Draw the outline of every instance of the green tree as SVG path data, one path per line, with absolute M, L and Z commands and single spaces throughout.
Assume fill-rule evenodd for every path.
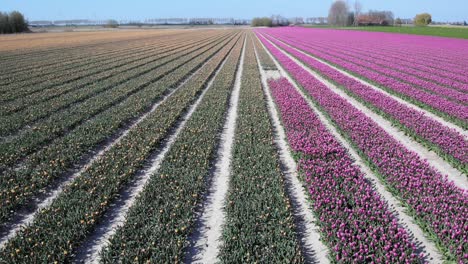
M 431 23 L 432 22 L 432 18 L 430 14 L 428 13 L 424 13 L 420 14 L 417 14 L 415 18 L 414 19 L 414 24 L 418 26 L 425 26 Z
M 115 20 L 111 19 L 109 20 L 108 20 L 105 26 L 106 27 L 111 28 L 115 28 L 119 27 L 119 23 Z
M 11 28 L 8 19 L 9 18 L 7 13 L 0 12 L 0 34 L 4 34 L 11 33 Z
M 20 12 L 16 11 L 12 11 L 9 15 L 9 16 L 8 20 L 11 28 L 11 32 L 14 33 L 18 33 L 23 32 L 28 30 L 28 26 L 24 17 Z
M 400 18 L 396 18 L 395 23 L 396 26 L 402 26 L 402 24 L 403 24 L 401 19 Z
M 267 27 L 272 27 L 272 19 L 267 17 L 258 17 L 253 19 L 251 25 L 254 27 L 258 27 L 262 26 Z

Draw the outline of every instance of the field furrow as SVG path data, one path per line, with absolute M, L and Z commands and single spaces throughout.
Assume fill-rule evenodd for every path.
M 0 109 L 7 112 L 4 116 L 0 117 L 2 124 L 0 131 L 0 136 L 8 136 L 23 128 L 27 125 L 44 118 L 54 113 L 65 109 L 105 92 L 142 75 L 149 71 L 157 70 L 166 64 L 207 45 L 216 39 L 210 39 L 183 46 L 178 46 L 161 51 L 161 53 L 153 55 L 147 58 L 142 58 L 136 59 L 134 64 L 128 64 L 120 68 L 116 71 L 106 71 L 94 78 L 84 78 L 85 85 L 80 81 L 73 82 L 64 86 L 55 88 L 43 93 L 26 96 L 12 102 L 4 104 Z
M 313 70 L 330 81 L 335 84 L 349 95 L 353 97 L 384 117 L 388 119 L 395 125 L 407 133 L 411 135 L 413 139 L 425 145 L 429 150 L 433 150 L 448 162 L 459 169 L 466 174 L 468 171 L 468 153 L 464 151 L 468 148 L 468 141 L 465 134 L 465 136 L 428 117 L 422 112 L 416 110 L 404 105 L 380 92 L 372 89 L 353 79 L 346 76 L 310 57 L 294 49 L 276 41 L 275 43 L 284 50 L 306 64 Z
M 468 106 L 460 105 L 441 97 L 426 92 L 413 87 L 410 85 L 399 82 L 392 78 L 379 74 L 368 68 L 344 61 L 338 58 L 322 54 L 315 55 L 326 60 L 351 73 L 356 75 L 361 78 L 364 78 L 368 81 L 380 87 L 388 92 L 396 95 L 408 101 L 437 114 L 465 128 L 468 127 L 467 121 L 468 119 Z M 295 45 L 300 49 L 313 55 L 314 51 L 301 45 Z M 289 45 L 290 41 L 286 40 Z
M 9 261 L 17 262 L 26 260 L 39 262 L 70 261 L 73 252 L 93 229 L 123 188 L 134 178 L 152 152 L 156 150 L 200 94 L 210 79 L 226 57 L 238 38 L 236 38 L 223 47 L 200 72 L 187 82 L 145 119 L 129 132 L 125 138 L 117 145 L 109 150 L 103 157 L 97 160 L 60 195 L 50 206 L 39 213 L 32 225 L 20 231 L 19 235 L 12 239 L 0 253 L 0 258 Z M 48 237 L 47 246 L 40 246 L 41 239 L 44 235 Z
M 221 44 L 202 57 L 195 59 L 174 71 L 169 75 L 151 85 L 146 89 L 131 96 L 121 104 L 104 112 L 88 122 L 55 141 L 48 147 L 33 154 L 24 161 L 20 169 L 6 170 L 0 180 L 2 209 L 1 216 L 2 221 L 8 220 L 12 212 L 9 208 L 15 208 L 28 202 L 31 197 L 47 190 L 48 185 L 58 179 L 65 173 L 77 165 L 91 153 L 108 139 L 113 137 L 133 119 L 137 118 L 153 105 L 157 103 L 159 98 L 170 92 L 173 87 L 182 81 L 224 46 Z
M 133 207 L 129 210 L 125 225 L 117 230 L 109 245 L 101 255 L 104 263 L 127 262 L 137 258 L 141 261 L 148 261 L 175 262 L 184 260 L 184 250 L 188 245 L 187 240 L 194 227 L 195 220 L 197 216 L 196 212 L 204 196 L 207 186 L 216 151 L 217 144 L 233 82 L 244 40 L 242 38 L 238 42 L 222 68 L 218 72 L 200 104 L 181 132 L 158 169 L 151 177 L 141 196 L 137 199 Z M 156 246 L 155 241 L 159 241 Z
M 191 60 L 209 51 L 215 45 L 222 46 L 226 40 L 218 40 L 213 43 L 208 43 L 206 46 L 191 52 L 164 65 L 163 68 L 159 68 L 157 75 L 152 71 L 160 65 L 138 73 L 138 78 L 126 79 L 125 77 L 123 82 L 117 86 L 98 95 L 57 113 L 53 114 L 34 126 L 21 133 L 9 140 L 0 144 L 0 149 L 6 155 L 0 158 L 0 168 L 13 165 L 23 158 L 37 150 L 55 138 L 60 137 L 106 110 L 125 100 L 130 96 L 141 91 L 143 89 L 149 89 L 148 86 L 162 78 Z
M 369 60 L 367 55 L 358 56 L 355 52 L 351 53 L 342 50 L 338 51 L 329 48 L 319 47 L 315 45 L 311 45 L 303 41 L 294 41 L 290 44 L 306 47 L 313 53 L 320 57 L 322 54 L 343 60 L 343 61 L 367 68 L 371 69 L 375 72 L 395 79 L 395 80 L 404 84 L 409 84 L 416 88 L 441 97 L 446 98 L 459 104 L 464 105 L 468 104 L 468 86 L 462 86 L 462 91 L 442 86 L 434 82 L 428 81 L 423 78 L 409 74 L 407 67 L 399 67 L 393 63 L 386 64 L 381 60 Z M 427 77 L 431 75 L 423 75 Z
M 67 70 L 100 58 L 105 58 L 114 55 L 120 54 L 133 48 L 140 50 L 147 48 L 152 44 L 157 43 L 163 43 L 180 39 L 185 39 L 184 34 L 180 35 L 168 35 L 124 41 L 120 43 L 112 43 L 108 45 L 100 45 L 90 48 L 82 47 L 59 53 L 48 52 L 45 54 L 38 54 L 37 58 L 31 57 L 27 57 L 22 62 L 20 58 L 8 65 L 2 65 L 5 75 L 0 80 L 0 87 L 5 87 L 13 81 L 17 76 L 25 80 L 38 76 L 55 72 L 59 70 Z M 25 72 L 29 72 L 26 76 Z
M 117 71 L 117 72 L 122 69 L 120 67 L 124 66 L 123 69 L 129 68 L 127 64 L 135 63 L 139 63 L 139 60 L 132 55 L 128 58 L 121 61 L 118 59 L 111 63 L 102 65 L 100 67 L 94 66 L 96 67 L 87 68 L 81 73 L 77 72 L 71 75 L 67 75 L 59 76 L 58 80 L 55 82 L 48 80 L 42 83 L 37 85 L 27 86 L 23 86 L 19 85 L 19 87 L 10 89 L 11 90 L 4 93 L 3 101 L 8 102 L 24 96 L 40 93 L 41 92 L 50 90 L 50 89 L 62 84 L 69 84 L 81 80 L 85 82 L 80 85 L 82 86 L 90 84 L 93 79 L 92 77 L 98 78 L 101 77 L 97 74 L 107 74 L 112 73 L 112 70 Z M 150 53 L 145 56 L 141 56 L 144 58 L 151 57 Z M 171 50 L 170 46 L 168 50 Z
M 278 155 L 273 142 L 273 132 L 264 98 L 262 86 L 252 40 L 247 42 L 243 74 L 240 92 L 233 151 L 232 155 L 231 172 L 225 210 L 226 216 L 219 258 L 222 263 L 261 262 L 271 263 L 276 262 L 299 263 L 304 262 L 297 237 L 289 200 L 285 192 L 284 179 L 280 168 Z

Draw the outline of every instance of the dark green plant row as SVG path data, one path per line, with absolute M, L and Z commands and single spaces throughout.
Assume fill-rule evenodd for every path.
M 7 89 L 10 84 L 14 82 L 20 82 L 32 79 L 36 81 L 40 81 L 39 77 L 43 78 L 48 75 L 55 76 L 59 76 L 61 71 L 66 71 L 71 69 L 82 68 L 87 65 L 92 65 L 93 62 L 104 59 L 113 58 L 118 58 L 123 56 L 129 54 L 129 51 L 140 52 L 145 50 L 149 50 L 150 47 L 165 45 L 176 40 L 182 41 L 187 38 L 178 37 L 172 39 L 168 38 L 163 40 L 155 39 L 143 40 L 139 42 L 130 42 L 112 46 L 106 46 L 98 47 L 94 50 L 90 52 L 83 51 L 84 54 L 81 54 L 77 59 L 66 60 L 67 53 L 62 55 L 49 58 L 45 58 L 41 57 L 39 62 L 37 62 L 33 59 L 28 59 L 24 64 L 18 63 L 13 66 L 3 66 L 7 69 L 15 67 L 22 69 L 35 65 L 35 67 L 26 71 L 21 71 L 13 73 L 5 73 L 9 79 L 0 81 L 1 89 Z M 44 64 L 44 60 L 48 60 L 48 63 L 54 63 L 46 67 L 40 64 Z
M 223 243 L 220 256 L 221 263 L 303 263 L 303 258 L 297 238 L 290 203 L 285 192 L 283 175 L 279 166 L 279 158 L 273 142 L 273 132 L 262 90 L 260 74 L 254 52 L 254 48 L 251 38 L 247 44 L 239 101 L 237 121 L 231 168 L 232 168 L 230 184 L 226 204 L 226 221 L 223 233 Z
M 155 103 L 161 99 L 163 95 L 167 94 L 182 81 L 220 50 L 230 39 L 212 48 L 202 56 L 192 58 L 190 62 L 183 64 L 160 80 L 149 85 L 146 89 L 134 94 L 120 104 L 101 113 L 93 119 L 53 142 L 49 147 L 42 149 L 27 158 L 19 169 L 8 169 L 0 179 L 0 224 L 5 223 L 15 209 L 26 204 L 39 193 L 44 192 L 51 184 L 85 159 L 89 159 L 89 153 L 91 153 L 102 144 L 116 136 L 120 129 L 128 127 L 129 122 L 136 119 L 146 111 Z
M 3 168 L 15 165 L 18 161 L 44 146 L 54 139 L 63 135 L 109 108 L 121 102 L 131 95 L 145 88 L 150 84 L 162 78 L 185 63 L 209 50 L 216 45 L 222 45 L 218 39 L 215 43 L 210 43 L 205 47 L 200 48 L 193 50 L 187 55 L 168 63 L 162 67 L 152 67 L 158 69 L 156 74 L 152 68 L 142 73 L 137 70 L 136 75 L 142 75 L 137 78 L 125 76 L 116 76 L 116 78 L 123 78 L 120 84 L 109 89 L 103 92 L 98 95 L 73 106 L 53 114 L 37 123 L 32 127 L 22 132 L 12 139 L 0 144 L 0 151 L 3 155 L 0 158 L 0 168 Z
M 5 246 L 0 252 L 0 258 L 1 262 L 14 263 L 26 262 L 33 263 L 60 263 L 69 262 L 74 249 L 91 233 L 99 220 L 116 198 L 121 190 L 133 179 L 135 175 L 143 166 L 147 158 L 160 146 L 164 139 L 204 89 L 208 81 L 228 54 L 239 38 L 232 40 L 219 51 L 205 66 L 144 120 L 135 127 L 124 137 L 120 143 L 114 146 L 101 158 L 97 160 L 80 176 L 55 200 L 51 206 L 41 211 L 37 216 L 33 224 L 24 229 Z
M 55 80 L 51 79 L 51 80 L 46 79 L 42 83 L 34 85 L 23 85 L 21 82 L 17 84 L 15 83 L 12 84 L 9 90 L 4 92 L 1 100 L 5 102 L 11 101 L 20 97 L 28 95 L 33 94 L 51 89 L 59 85 L 64 84 L 72 83 L 75 81 L 84 81 L 85 85 L 89 85 L 96 77 L 95 75 L 105 73 L 111 70 L 117 71 L 116 75 L 120 69 L 119 67 L 128 65 L 130 63 L 134 62 L 138 64 L 139 60 L 138 60 L 131 57 L 127 58 L 123 58 L 122 62 L 118 57 L 115 62 L 110 63 L 107 65 L 95 65 L 94 67 L 86 68 L 81 72 L 73 72 L 69 74 L 65 73 Z M 146 56 L 146 58 L 151 59 L 151 53 Z
M 114 65 L 126 65 L 126 64 L 134 61 L 138 57 L 146 58 L 152 56 L 156 52 L 169 46 L 172 42 L 159 44 L 151 43 L 150 44 L 144 43 L 136 47 L 129 47 L 126 49 L 103 56 L 97 56 L 91 55 L 83 59 L 80 64 L 74 65 L 69 65 L 69 67 L 60 67 L 38 68 L 42 71 L 34 73 L 30 72 L 27 73 L 23 72 L 10 76 L 10 83 L 1 85 L 3 92 L 6 93 L 13 91 L 28 90 L 33 86 L 44 87 L 51 87 L 89 76 L 88 73 L 99 72 L 117 67 Z
M 252 39 L 254 42 L 255 47 L 257 51 L 258 56 L 260 61 L 260 64 L 264 70 L 277 70 L 277 68 L 275 64 L 271 58 L 267 53 L 263 47 L 260 43 L 257 37 L 253 36 Z
M 238 43 L 222 68 L 215 78 L 211 88 L 207 92 L 196 110 L 188 121 L 164 159 L 158 172 L 153 175 L 142 193 L 128 213 L 126 219 L 127 224 L 117 230 L 109 245 L 102 253 L 102 260 L 106 263 L 128 263 L 138 259 L 138 262 L 151 262 L 170 263 L 183 261 L 185 248 L 188 244 L 187 239 L 193 230 L 196 217 L 195 210 L 202 203 L 203 196 L 208 186 L 210 171 L 214 164 L 220 134 L 222 130 L 230 95 L 234 82 L 242 48 L 244 43 L 244 37 Z
M 102 72 L 91 78 L 87 78 L 45 91 L 38 94 L 23 97 L 12 102 L 5 103 L 1 110 L 7 110 L 10 115 L 0 113 L 0 136 L 5 136 L 10 135 L 21 129 L 26 125 L 32 125 L 33 122 L 44 118 L 56 112 L 94 97 L 127 81 L 138 77 L 142 74 L 161 66 L 170 61 L 190 53 L 199 48 L 216 39 L 208 39 L 210 40 L 188 43 L 181 47 L 171 48 L 162 51 L 158 54 L 136 58 L 134 63 L 130 63 L 116 69 Z M 13 114 L 10 110 L 14 110 Z

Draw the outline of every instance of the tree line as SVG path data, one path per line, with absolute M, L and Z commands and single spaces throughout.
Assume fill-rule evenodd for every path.
M 270 17 L 257 17 L 252 19 L 251 25 L 254 27 L 268 27 L 283 26 L 287 26 L 291 23 L 288 19 L 283 17 L 279 15 L 274 15 Z
M 341 0 L 336 0 L 332 5 L 329 10 L 328 21 L 329 24 L 335 26 L 367 26 L 378 25 L 382 26 L 393 25 L 402 25 L 402 20 L 398 18 L 394 19 L 393 12 L 389 11 L 381 11 L 371 10 L 366 13 L 361 12 L 362 8 L 361 4 L 357 1 L 355 1 L 354 6 L 354 11 L 351 11 L 348 5 L 345 1 Z M 413 23 L 418 26 L 424 26 L 430 24 L 432 20 L 431 15 L 427 13 L 422 13 L 424 14 L 419 14 L 414 18 Z
M 0 34 L 18 33 L 28 31 L 28 24 L 24 17 L 20 12 L 16 11 L 13 11 L 9 13 L 4 12 L 0 12 Z

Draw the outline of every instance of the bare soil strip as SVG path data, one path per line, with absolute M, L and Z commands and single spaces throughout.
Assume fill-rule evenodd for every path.
M 233 90 L 230 99 L 228 112 L 225 123 L 222 130 L 221 137 L 217 154 L 218 159 L 216 160 L 212 177 L 212 183 L 208 191 L 207 197 L 203 205 L 203 211 L 197 223 L 193 235 L 190 239 L 192 242 L 190 247 L 187 251 L 187 262 L 208 263 L 213 263 L 218 261 L 218 256 L 220 245 L 220 240 L 222 233 L 222 228 L 225 218 L 224 206 L 229 185 L 231 157 L 236 125 L 237 111 L 245 53 L 247 37 L 244 44 L 237 72 Z
M 314 223 L 317 221 L 310 206 L 308 197 L 307 188 L 305 188 L 299 178 L 297 171 L 297 165 L 292 156 L 287 141 L 285 131 L 280 121 L 278 112 L 275 106 L 270 92 L 268 89 L 267 79 L 272 78 L 278 78 L 283 76 L 279 70 L 274 71 L 266 71 L 261 68 L 258 62 L 261 75 L 264 92 L 266 96 L 268 109 L 273 126 L 275 135 L 275 143 L 278 149 L 281 164 L 285 177 L 286 187 L 293 207 L 293 211 L 298 231 L 298 234 L 304 256 L 308 263 L 329 263 L 328 254 L 328 249 L 320 240 L 319 227 Z M 268 51 L 266 52 L 272 57 Z M 257 53 L 257 61 L 259 59 Z
M 436 245 L 428 238 L 424 234 L 422 230 L 406 212 L 406 210 L 396 198 L 391 193 L 387 191 L 385 187 L 375 174 L 371 170 L 347 141 L 336 129 L 332 124 L 315 106 L 308 96 L 298 87 L 296 83 L 275 59 L 275 62 L 282 75 L 288 79 L 307 102 L 330 132 L 332 133 L 347 150 L 366 177 L 368 179 L 373 183 L 377 192 L 388 204 L 394 211 L 400 225 L 406 229 L 411 235 L 416 245 L 420 252 L 424 252 L 428 256 L 427 259 L 430 263 L 441 263 L 443 258 L 441 254 L 437 249 Z M 294 60 L 289 54 L 280 49 L 287 56 Z M 299 63 L 300 66 L 307 70 L 307 67 Z M 295 60 L 296 64 L 299 61 Z

